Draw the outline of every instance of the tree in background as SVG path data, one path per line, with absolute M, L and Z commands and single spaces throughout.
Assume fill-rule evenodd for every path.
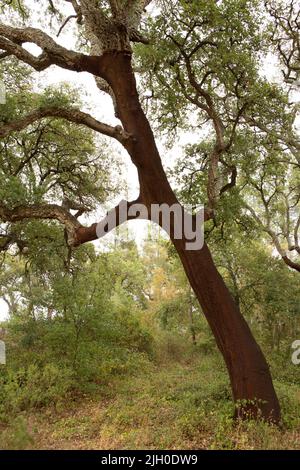
M 92 246 L 79 247 L 65 266 L 64 258 L 68 259 L 68 251 L 63 243 L 57 247 L 58 237 L 44 245 L 41 239 L 34 241 L 35 250 L 39 242 L 39 257 L 28 239 L 29 251 L 19 260 L 16 255 L 6 254 L 6 278 L 2 280 L 1 293 L 7 300 L 10 307 L 10 319 L 3 324 L 5 331 L 5 339 L 9 353 L 7 367 L 0 373 L 1 393 L 0 420 L 5 421 L 19 411 L 49 405 L 54 405 L 67 398 L 71 400 L 88 393 L 100 391 L 116 376 L 132 373 L 152 357 L 153 338 L 146 327 L 140 321 L 141 313 L 145 306 L 145 299 L 137 300 L 135 293 L 143 279 L 142 264 L 136 253 L 136 249 L 132 246 L 130 259 L 122 252 L 112 250 L 97 256 Z M 13 276 L 17 274 L 18 283 L 15 285 Z M 52 256 L 48 257 L 50 245 L 52 246 Z
M 178 131 L 194 132 L 192 139 L 199 142 L 185 146 L 185 155 L 180 159 L 175 172 L 177 183 L 184 190 L 187 202 L 197 204 L 199 200 L 207 200 L 207 218 L 212 220 L 214 226 L 229 219 L 251 217 L 261 230 L 270 237 L 277 252 L 288 266 L 299 272 L 299 226 L 300 222 L 299 205 L 299 139 L 296 131 L 297 127 L 298 105 L 293 100 L 293 87 L 268 81 L 261 75 L 266 73 L 257 55 L 264 54 L 265 48 L 276 46 L 274 31 L 280 27 L 271 21 L 266 33 L 262 33 L 264 17 L 259 9 L 260 2 L 252 2 L 252 7 L 244 2 L 228 2 L 220 8 L 213 2 L 208 2 L 200 8 L 201 14 L 190 5 L 186 8 L 190 13 L 185 20 L 180 21 L 185 7 L 179 2 L 164 2 L 164 15 L 150 25 L 150 33 L 161 44 L 159 56 L 149 48 L 141 51 L 140 66 L 145 73 L 144 83 L 151 93 L 145 98 L 151 117 L 159 131 L 172 135 Z M 294 57 L 293 64 L 297 62 L 296 38 L 292 47 L 288 40 L 284 51 Z M 297 20 L 282 16 L 281 21 L 294 25 Z M 295 15 L 295 5 L 291 4 L 290 15 Z M 238 29 L 243 21 L 247 26 L 247 30 Z M 191 111 L 182 114 L 181 109 Z M 276 17 L 280 16 L 279 9 Z

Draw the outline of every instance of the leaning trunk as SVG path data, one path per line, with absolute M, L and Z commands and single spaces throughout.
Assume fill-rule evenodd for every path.
M 241 314 L 222 278 L 216 268 L 207 245 L 198 251 L 186 251 L 181 240 L 173 240 L 188 278 L 193 288 L 212 331 L 226 364 L 229 373 L 233 396 L 236 406 L 236 417 L 245 418 L 260 418 L 278 423 L 280 419 L 280 406 L 273 385 L 268 365 L 261 350 L 253 336 L 247 323 Z
M 278 422 L 280 418 L 280 408 L 267 363 L 246 322 L 240 312 L 216 267 L 206 244 L 200 251 L 187 251 L 185 247 L 185 240 L 172 239 L 181 260 L 190 283 L 195 293 L 210 326 L 226 364 L 230 378 L 233 396 L 236 404 L 236 416 L 243 418 L 252 417 L 257 417 Z M 178 202 L 167 180 L 149 123 L 141 107 L 136 87 L 136 83 L 131 64 L 131 56 L 127 53 L 106 53 L 101 58 L 101 73 L 111 86 L 115 95 L 119 116 L 126 132 L 132 135 L 127 148 L 133 162 L 137 167 L 141 189 L 140 200 L 150 209 L 151 204 L 161 204 L 165 203 L 171 205 Z

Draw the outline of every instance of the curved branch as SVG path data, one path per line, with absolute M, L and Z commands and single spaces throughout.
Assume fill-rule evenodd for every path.
M 230 181 L 226 184 L 220 189 L 220 195 L 221 195 L 230 189 L 236 186 L 237 174 L 237 169 L 235 165 L 234 164 L 231 168 L 231 172 Z
M 70 15 L 65 19 L 63 23 L 59 29 L 58 34 L 57 32 L 57 37 L 59 37 L 59 36 L 65 27 L 71 19 L 78 18 L 76 14 L 74 15 Z
M 84 125 L 97 132 L 116 139 L 125 146 L 127 141 L 130 139 L 130 135 L 125 132 L 121 126 L 114 127 L 98 121 L 88 114 L 75 109 L 68 109 L 53 107 L 47 107 L 34 110 L 24 117 L 6 124 L 0 127 L 0 137 L 6 137 L 10 132 L 19 131 L 25 128 L 35 122 L 46 117 L 53 117 L 66 119 L 71 122 Z
M 21 221 L 25 219 L 53 219 L 58 221 L 64 225 L 68 234 L 68 242 L 71 246 L 74 242 L 75 233 L 81 226 L 80 222 L 66 209 L 56 204 L 39 204 L 41 205 L 18 206 L 13 209 L 10 209 L 4 206 L 0 205 L 0 217 L 3 222 L 9 222 L 13 223 Z
M 129 209 L 133 206 L 142 202 L 140 197 L 135 200 L 130 202 L 123 200 L 115 207 L 109 211 L 103 219 L 97 223 L 92 224 L 90 227 L 86 227 L 82 226 L 76 230 L 75 238 L 74 242 L 74 246 L 80 246 L 80 245 L 90 241 L 93 241 L 99 238 L 99 232 L 97 229 L 101 228 L 103 235 L 108 233 L 125 222 L 132 220 L 143 218 L 140 213 L 134 213 L 132 214 L 128 213 Z M 127 209 L 126 214 L 120 212 L 124 209 L 124 205 Z M 111 217 L 113 214 L 113 223 L 111 223 Z
M 300 272 L 300 264 L 293 261 L 285 255 L 286 256 L 282 256 L 282 258 L 286 265 L 295 270 L 299 272 Z
M 88 71 L 85 66 L 89 59 L 89 56 L 69 50 L 58 44 L 48 35 L 44 32 L 38 29 L 29 27 L 23 28 L 16 28 L 0 23 L 0 48 L 31 66 L 39 71 L 43 70 L 53 64 L 74 71 Z M 40 56 L 36 57 L 23 48 L 22 44 L 27 42 L 34 44 L 41 48 L 43 52 Z
M 285 264 L 291 268 L 299 272 L 300 272 L 300 264 L 296 262 L 295 262 L 288 257 L 286 252 L 282 247 L 278 238 L 274 231 L 270 228 L 269 224 L 265 225 L 261 220 L 252 207 L 246 204 L 245 205 L 245 206 L 259 225 L 271 238 L 278 253 L 281 257 Z
M 5 52 L 1 54 L 2 58 L 13 55 L 20 60 L 29 65 L 38 71 L 42 71 L 49 67 L 52 63 L 48 55 L 44 53 L 41 54 L 37 57 L 31 54 L 25 49 L 21 46 L 5 38 L 0 37 L 0 48 Z
M 66 207 L 61 206 L 54 204 L 46 204 L 23 206 L 17 206 L 12 210 L 0 204 L 0 219 L 4 222 L 8 222 L 13 223 L 28 219 L 52 220 L 56 220 L 62 224 L 65 228 L 67 236 L 67 242 L 69 246 L 76 247 L 87 242 L 95 240 L 99 238 L 99 233 L 97 229 L 100 226 L 104 235 L 108 233 L 115 228 L 127 221 L 142 218 L 141 214 L 135 211 L 131 215 L 129 209 L 136 204 L 140 204 L 141 200 L 140 197 L 134 201 L 129 202 L 122 200 L 116 207 L 109 211 L 103 219 L 99 222 L 95 223 L 88 227 L 83 226 L 77 219 L 76 216 L 72 215 Z M 111 215 L 114 214 L 114 220 L 112 225 L 111 221 Z M 126 212 L 124 212 L 124 206 L 125 204 Z M 10 239 L 8 243 L 12 243 Z

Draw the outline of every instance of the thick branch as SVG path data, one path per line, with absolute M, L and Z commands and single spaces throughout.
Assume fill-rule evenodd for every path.
M 282 258 L 286 265 L 287 265 L 293 269 L 299 272 L 300 272 L 300 264 L 293 261 L 285 255 L 286 256 L 282 256 Z
M 56 43 L 52 38 L 42 31 L 38 29 L 29 27 L 25 28 L 16 28 L 0 23 L 0 48 L 12 55 L 16 56 L 17 58 L 30 65 L 34 68 L 39 71 L 43 70 L 53 64 L 71 70 L 78 71 L 84 71 L 86 69 L 84 64 L 89 60 L 89 57 L 75 51 L 71 51 Z M 35 44 L 43 50 L 42 54 L 40 56 L 36 57 L 23 48 L 22 44 L 27 42 Z
M 40 205 L 18 206 L 13 209 L 9 209 L 4 206 L 0 206 L 0 217 L 3 222 L 9 222 L 13 223 L 27 219 L 55 219 L 64 225 L 68 234 L 68 242 L 70 245 L 74 244 L 74 238 L 76 230 L 81 226 L 80 222 L 69 212 L 61 206 L 54 204 L 42 204 Z
M 95 240 L 99 238 L 100 231 L 104 235 L 108 233 L 125 222 L 130 220 L 134 220 L 138 218 L 142 218 L 142 213 L 133 213 L 130 215 L 127 213 L 121 213 L 121 206 L 123 211 L 126 205 L 128 210 L 134 205 L 142 203 L 139 197 L 137 200 L 129 202 L 122 200 L 116 207 L 109 211 L 103 219 L 97 223 L 92 224 L 90 227 L 81 227 L 77 229 L 74 242 L 74 246 L 78 246 L 87 242 Z
M 20 60 L 29 65 L 38 71 L 42 71 L 49 67 L 52 63 L 48 55 L 44 53 L 41 54 L 37 57 L 34 56 L 21 46 L 20 45 L 6 39 L 7 38 L 0 37 L 0 48 L 7 52 L 1 54 L 2 58 L 13 55 Z
M 104 235 L 125 222 L 131 220 L 143 217 L 143 214 L 137 211 L 133 211 L 132 214 L 128 214 L 129 209 L 134 205 L 140 203 L 140 197 L 137 200 L 129 202 L 123 200 L 116 207 L 109 211 L 103 219 L 98 223 L 94 223 L 89 227 L 85 227 L 77 220 L 76 216 L 73 216 L 66 207 L 61 206 L 54 204 L 46 204 L 26 206 L 18 206 L 13 209 L 9 209 L 4 206 L 0 206 L 0 219 L 4 222 L 8 222 L 13 223 L 28 219 L 55 220 L 64 225 L 67 235 L 68 245 L 74 247 L 99 238 L 99 233 L 102 231 Z M 126 212 L 124 212 L 124 206 L 126 206 Z M 7 243 L 11 243 L 10 239 Z
M 66 119 L 71 122 L 84 125 L 97 132 L 116 139 L 125 146 L 126 143 L 130 137 L 122 128 L 121 126 L 114 127 L 98 121 L 88 114 L 75 109 L 66 109 L 54 107 L 50 107 L 46 108 L 42 108 L 34 110 L 26 116 L 17 120 L 11 122 L 0 127 L 0 137 L 6 137 L 10 132 L 19 131 L 25 128 L 35 122 L 46 117 L 54 117 Z

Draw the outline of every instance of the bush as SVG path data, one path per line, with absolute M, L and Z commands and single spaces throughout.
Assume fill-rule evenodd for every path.
M 46 364 L 43 368 L 33 364 L 25 368 L 21 368 L 17 370 L 9 370 L 0 376 L 0 416 L 2 419 L 9 414 L 13 415 L 23 410 L 31 408 L 38 408 L 46 405 L 55 404 L 66 397 L 74 385 L 74 381 L 73 372 L 65 367 L 52 364 Z

